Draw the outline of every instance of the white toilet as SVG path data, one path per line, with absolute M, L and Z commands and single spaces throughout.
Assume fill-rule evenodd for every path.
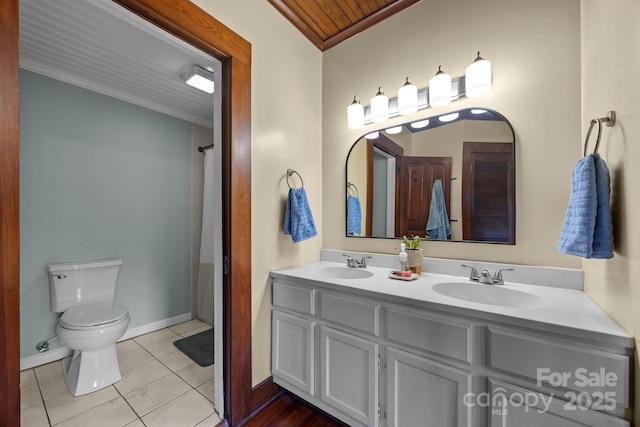
M 73 395 L 78 396 L 102 389 L 121 379 L 116 350 L 116 341 L 122 337 L 127 329 L 130 319 L 127 307 L 123 305 L 114 303 L 116 283 L 122 260 L 106 260 L 102 261 L 83 262 L 48 265 L 47 269 L 49 276 L 51 311 L 62 314 L 56 332 L 62 344 L 73 351 L 73 355 L 63 360 L 63 367 L 65 382 Z

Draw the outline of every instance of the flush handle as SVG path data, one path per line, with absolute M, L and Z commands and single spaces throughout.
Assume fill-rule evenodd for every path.
M 63 279 L 64 279 L 68 276 L 64 275 L 55 275 L 56 278 L 60 280 Z

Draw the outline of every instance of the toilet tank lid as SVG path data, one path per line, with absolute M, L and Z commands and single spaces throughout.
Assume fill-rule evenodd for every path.
M 53 264 L 47 265 L 47 272 L 54 272 L 85 269 L 116 266 L 122 264 L 122 260 L 114 259 L 109 259 L 105 260 L 86 261 L 65 263 L 57 264 Z

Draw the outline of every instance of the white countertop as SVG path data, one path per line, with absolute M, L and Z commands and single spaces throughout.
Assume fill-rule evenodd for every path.
M 339 279 L 321 276 L 317 271 L 320 267 L 331 266 L 347 267 L 343 263 L 320 261 L 313 263 L 271 271 L 272 277 L 283 279 L 291 278 L 300 279 L 311 285 L 317 285 L 336 289 L 343 288 L 365 294 L 382 295 L 403 302 L 408 302 L 442 311 L 521 326 L 553 333 L 566 334 L 581 338 L 591 339 L 630 348 L 634 347 L 634 340 L 583 292 L 578 290 L 512 283 L 505 280 L 505 285 L 494 285 L 530 293 L 544 299 L 546 304 L 534 307 L 512 307 L 478 303 L 458 299 L 440 294 L 432 289 L 435 284 L 446 282 L 469 282 L 467 277 L 428 273 L 422 273 L 417 280 L 411 281 L 389 279 L 390 268 L 370 267 L 365 268 L 374 275 L 363 279 Z

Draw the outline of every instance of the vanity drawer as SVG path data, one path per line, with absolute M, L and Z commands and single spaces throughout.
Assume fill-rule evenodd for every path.
M 628 356 L 604 351 L 597 349 L 496 327 L 489 327 L 487 331 L 488 366 L 497 369 L 522 376 L 542 384 L 582 392 L 613 398 L 621 407 L 629 407 L 629 380 L 630 360 Z
M 402 308 L 386 307 L 386 330 L 388 340 L 420 349 L 467 363 L 472 364 L 472 325 L 462 321 L 451 319 L 445 316 L 419 314 Z
M 320 318 L 364 332 L 375 335 L 379 335 L 379 305 L 374 302 L 370 302 L 366 300 L 351 298 L 343 295 L 321 292 L 320 295 Z
M 314 289 L 274 282 L 273 285 L 273 306 L 309 315 L 315 315 L 315 293 Z

